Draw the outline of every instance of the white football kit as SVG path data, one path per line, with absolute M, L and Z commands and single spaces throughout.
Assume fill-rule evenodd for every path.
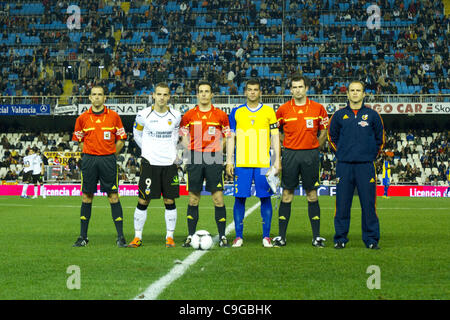
M 35 175 L 41 175 L 42 169 L 42 159 L 40 155 L 38 154 L 33 154 L 32 168 L 33 172 L 32 174 Z
M 179 127 L 181 120 L 181 113 L 173 108 L 169 108 L 165 113 L 161 114 L 155 111 L 153 106 L 140 111 L 137 115 L 133 128 L 134 139 L 141 149 L 141 157 L 147 160 L 151 166 L 163 166 L 170 169 L 173 166 L 177 156 L 177 145 L 179 137 Z M 177 211 L 174 203 L 172 208 L 165 208 L 166 234 L 166 239 L 173 239 L 174 232 L 177 218 Z M 135 210 L 134 215 L 135 238 L 142 239 L 142 233 L 147 216 L 147 208 L 141 210 L 138 205 Z M 139 182 L 148 180 L 150 185 L 151 179 L 142 174 Z
M 163 114 L 156 112 L 152 106 L 141 111 L 137 114 L 133 128 L 134 139 L 141 149 L 141 156 L 147 160 L 151 165 L 164 166 L 172 165 L 177 157 L 177 145 L 179 137 L 179 126 L 181 119 L 181 113 L 175 109 L 171 108 Z
M 33 165 L 34 157 L 35 155 L 33 153 L 32 155 L 28 155 L 23 158 L 23 169 L 24 173 L 26 173 L 32 171 L 33 171 Z

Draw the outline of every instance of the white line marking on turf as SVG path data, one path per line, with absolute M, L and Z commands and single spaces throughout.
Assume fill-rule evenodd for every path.
M 202 256 L 209 251 L 197 250 L 192 253 L 179 264 L 172 268 L 166 275 L 162 277 L 158 280 L 150 285 L 145 291 L 134 298 L 134 300 L 154 300 L 172 283 L 184 274 L 190 266 L 194 265 Z M 259 201 L 245 212 L 245 218 L 249 215 L 254 211 L 260 206 L 260 201 Z M 234 228 L 234 221 L 227 226 L 226 231 L 227 236 Z M 218 242 L 218 236 L 214 237 L 214 243 Z

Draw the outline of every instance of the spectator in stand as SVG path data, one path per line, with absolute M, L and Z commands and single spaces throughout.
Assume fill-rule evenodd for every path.
M 411 132 L 413 131 L 409 131 L 406 137 L 406 140 L 409 141 L 414 141 L 414 137 L 415 138 L 413 133 Z
M 45 71 L 47 66 L 57 65 L 61 57 L 74 59 L 72 70 L 77 70 L 83 61 L 91 60 L 92 64 L 83 63 L 82 73 L 74 78 L 74 84 L 81 87 L 94 79 L 97 73 L 91 66 L 103 59 L 106 71 L 115 65 L 120 71 L 104 81 L 104 87 L 118 80 L 127 86 L 115 85 L 117 94 L 136 94 L 142 89 L 138 83 L 142 80 L 133 77 L 128 81 L 124 70 L 123 53 L 134 51 L 137 31 L 130 27 L 146 30 L 136 41 L 147 46 L 138 58 L 151 58 L 149 49 L 160 48 L 159 41 L 167 42 L 168 57 L 175 54 L 176 49 L 187 48 L 182 52 L 187 54 L 183 68 L 195 66 L 199 63 L 200 53 L 223 44 L 226 59 L 214 61 L 223 68 L 230 62 L 251 57 L 259 38 L 268 38 L 279 34 L 280 28 L 276 26 L 268 26 L 269 19 L 275 19 L 285 11 L 290 18 L 286 23 L 285 35 L 297 36 L 307 48 L 316 44 L 319 49 L 308 54 L 287 50 L 283 62 L 270 63 L 270 73 L 290 63 L 297 63 L 297 57 L 316 56 L 325 70 L 321 77 L 332 76 L 335 82 L 343 81 L 350 76 L 372 74 L 381 66 L 388 72 L 386 82 L 392 79 L 404 83 L 407 79 L 407 67 L 411 70 L 410 86 L 414 80 L 424 92 L 431 91 L 430 82 L 425 82 L 423 78 L 428 72 L 441 91 L 450 87 L 448 77 L 443 77 L 448 71 L 448 40 L 445 36 L 448 19 L 445 15 L 442 1 L 434 1 L 432 6 L 415 4 L 413 9 L 399 9 L 399 2 L 383 3 L 383 20 L 395 23 L 396 18 L 409 23 L 405 26 L 400 24 L 389 30 L 383 30 L 373 33 L 359 27 L 335 26 L 324 24 L 317 27 L 320 17 L 338 11 L 337 20 L 347 21 L 353 19 L 364 22 L 368 18 L 360 4 L 351 5 L 347 10 L 339 10 L 340 1 L 335 2 L 335 7 L 331 8 L 309 1 L 294 1 L 286 8 L 272 1 L 262 2 L 258 13 L 254 4 L 247 6 L 231 5 L 226 13 L 219 9 L 226 7 L 224 1 L 201 1 L 206 12 L 195 12 L 196 4 L 192 3 L 192 10 L 188 1 L 178 1 L 180 10 L 176 14 L 163 5 L 168 1 L 153 1 L 145 13 L 131 11 L 126 14 L 120 6 L 113 5 L 110 13 L 102 12 L 106 19 L 97 19 L 98 11 L 104 8 L 97 3 L 89 3 L 90 9 L 83 15 L 82 28 L 88 30 L 91 35 L 84 32 L 80 39 L 70 39 L 76 55 L 64 52 L 59 48 L 66 48 L 69 40 L 69 30 L 50 30 L 41 27 L 54 21 L 65 24 L 66 15 L 60 14 L 53 17 L 50 13 L 61 12 L 59 3 L 47 1 L 44 14 L 38 23 L 34 15 L 13 15 L 21 23 L 12 23 L 9 13 L 0 18 L 5 27 L 3 39 L 8 39 L 7 33 L 25 32 L 27 38 L 36 37 L 41 44 L 30 47 L 22 36 L 16 43 L 9 44 L 5 40 L 0 47 L 0 65 L 9 69 L 9 74 L 16 74 L 19 79 L 0 83 L 0 93 L 8 95 L 31 95 L 62 94 L 63 82 L 56 72 L 39 72 L 41 60 Z M 334 53 L 339 58 L 348 57 L 349 72 L 342 73 L 342 66 L 337 68 L 333 61 L 322 61 L 323 52 Z M 123 28 L 122 37 L 117 43 L 108 31 L 113 24 Z M 211 23 L 207 31 L 196 28 L 196 23 L 202 16 Z M 157 69 L 159 62 L 143 60 L 140 71 L 147 68 Z M 167 69 L 172 73 L 177 64 L 175 60 L 167 59 L 164 63 Z M 341 30 L 347 38 L 353 38 L 351 54 L 347 44 L 341 41 Z M 373 60 L 371 52 L 362 49 L 361 41 L 377 49 Z M 256 23 L 251 35 L 245 39 L 242 35 L 248 28 L 250 21 Z M 378 88 L 380 93 L 392 93 L 397 87 L 388 85 Z M 294 17 L 300 5 L 302 9 L 302 28 L 299 28 L 298 22 Z M 214 37 L 216 32 L 227 36 L 232 30 L 235 34 L 231 40 Z M 199 44 L 208 35 L 208 41 L 204 41 L 206 50 L 189 50 Z M 314 86 L 315 92 L 333 90 L 333 86 L 325 86 Z M 148 72 L 143 80 L 154 84 L 154 72 Z M 367 89 L 377 91 L 376 82 L 372 80 L 367 82 Z M 179 15 L 183 15 L 185 27 L 182 31 L 177 23 Z M 153 21 L 150 29 L 138 25 L 147 21 Z M 290 77 L 290 72 L 287 68 L 279 77 Z M 18 54 L 22 47 L 32 51 L 25 54 Z M 104 47 L 97 45 L 102 39 L 109 45 Z M 189 76 L 185 75 L 181 79 L 176 77 L 180 83 L 186 81 Z M 393 58 L 394 62 L 383 62 L 388 55 Z M 198 32 L 198 40 L 192 38 L 192 32 Z M 33 84 L 27 83 L 27 79 L 37 79 Z M 233 55 L 240 47 L 242 55 Z M 143 87 L 149 90 L 153 89 L 149 83 Z M 413 64 L 421 67 L 412 70 Z M 410 24 L 410 19 L 415 19 L 415 24 Z M 133 9 L 139 6 L 132 2 Z M 290 41 L 285 41 L 287 49 Z M 264 42 L 263 47 L 271 46 Z M 20 68 L 22 64 L 30 67 Z
M 11 181 L 17 180 L 18 178 L 18 177 L 17 173 L 13 170 L 8 170 L 8 171 L 5 176 L 4 180 Z

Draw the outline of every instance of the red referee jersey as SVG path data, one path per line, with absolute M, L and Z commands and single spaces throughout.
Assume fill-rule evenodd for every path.
M 189 146 L 189 150 L 192 150 L 200 152 L 217 152 L 222 151 L 222 136 L 230 136 L 230 130 L 228 117 L 225 112 L 211 105 L 211 109 L 206 112 L 201 112 L 198 106 L 188 111 L 183 115 L 180 126 L 181 135 L 185 136 L 189 135 L 190 139 Z
M 296 105 L 294 99 L 291 100 L 280 106 L 276 113 L 280 128 L 282 128 L 284 135 L 283 146 L 287 148 L 296 150 L 303 149 L 314 149 L 319 147 L 319 142 L 317 136 L 318 130 L 324 130 L 327 128 L 329 120 L 328 115 L 323 105 L 307 98 L 305 105 Z
M 96 114 L 92 111 L 92 107 L 83 113 L 77 118 L 73 135 L 72 140 L 84 143 L 82 152 L 87 154 L 98 155 L 108 155 L 116 153 L 116 141 L 122 139 L 126 139 L 127 136 L 120 117 L 116 112 L 104 106 L 104 111 L 100 114 Z

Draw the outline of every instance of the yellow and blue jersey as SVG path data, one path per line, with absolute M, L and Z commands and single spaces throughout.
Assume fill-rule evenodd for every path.
M 278 133 L 277 119 L 274 110 L 270 107 L 261 103 L 256 110 L 250 110 L 246 104 L 233 108 L 229 116 L 230 128 L 232 132 L 236 134 L 235 161 L 236 167 L 244 167 L 265 168 L 270 167 L 270 136 Z
M 391 178 L 391 172 L 390 165 L 389 161 L 385 160 L 383 163 L 383 167 L 382 178 L 384 179 L 389 178 L 387 179 Z

